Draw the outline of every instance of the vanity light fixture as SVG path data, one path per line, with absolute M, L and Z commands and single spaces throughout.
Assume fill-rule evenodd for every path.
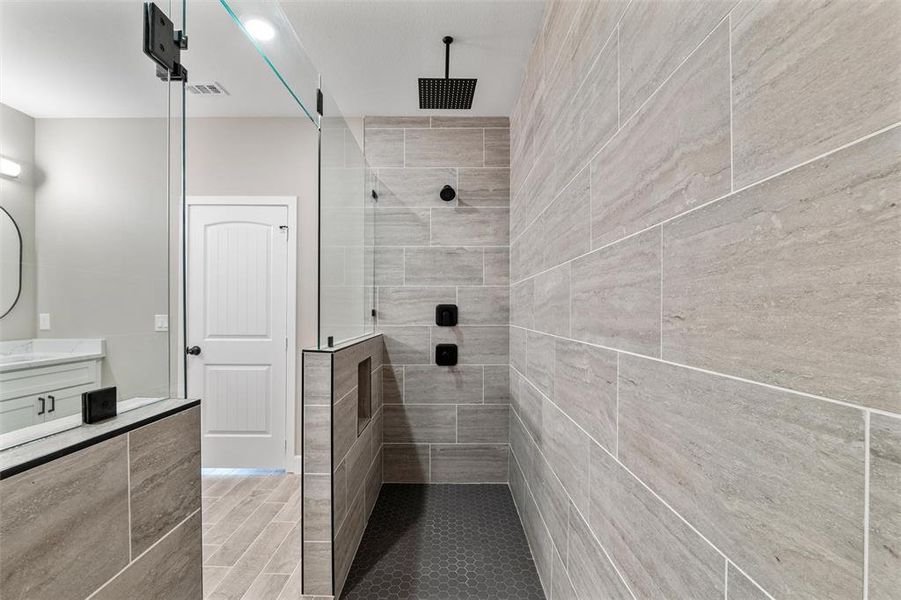
M 268 21 L 257 18 L 253 18 L 244 22 L 244 27 L 251 36 L 258 41 L 263 42 L 271 41 L 275 37 L 276 33 L 275 29 Z
M 0 156 L 0 175 L 12 178 L 19 178 L 22 169 L 21 165 L 9 159 Z

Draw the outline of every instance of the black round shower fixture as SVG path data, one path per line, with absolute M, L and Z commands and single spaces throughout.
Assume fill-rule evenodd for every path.
M 453 187 L 449 185 L 445 185 L 441 190 L 439 194 L 441 199 L 447 202 L 453 201 L 456 197 L 456 193 Z

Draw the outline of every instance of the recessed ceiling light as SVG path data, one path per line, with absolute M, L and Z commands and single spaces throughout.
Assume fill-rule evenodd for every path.
M 274 38 L 276 33 L 274 27 L 267 21 L 256 18 L 245 21 L 244 26 L 253 38 L 264 43 L 270 41 Z

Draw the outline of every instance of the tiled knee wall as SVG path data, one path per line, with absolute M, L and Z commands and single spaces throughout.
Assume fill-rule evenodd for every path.
M 200 473 L 200 408 L 195 406 L 4 479 L 0 484 L 0 594 L 4 600 L 29 600 L 46 597 L 61 600 L 147 598 L 179 600 L 199 600 L 202 596 L 201 500 Z
M 383 333 L 386 346 L 384 388 L 384 476 L 386 482 L 464 483 L 508 481 L 509 372 L 509 122 L 508 118 L 367 117 L 364 122 L 366 156 L 377 181 L 378 200 L 375 211 L 375 280 L 378 330 Z M 433 348 L 439 343 L 456 343 L 460 352 L 458 367 L 436 367 Z M 448 303 L 459 305 L 459 324 L 455 327 L 436 327 L 435 306 Z M 455 188 L 456 198 L 448 203 L 438 195 L 446 184 Z
M 549 3 L 511 122 L 511 446 L 510 481 L 544 585 L 555 598 L 783 598 L 897 598 L 901 590 L 901 244 L 901 44 L 901 4 L 894 2 L 604 1 Z
M 383 340 L 379 334 L 329 350 L 303 350 L 304 450 L 303 501 L 303 591 L 305 595 L 339 596 L 382 484 L 382 429 L 383 417 L 381 395 L 383 368 Z M 360 369 L 361 362 L 369 367 L 370 412 L 368 418 L 358 415 L 358 398 L 367 391 Z

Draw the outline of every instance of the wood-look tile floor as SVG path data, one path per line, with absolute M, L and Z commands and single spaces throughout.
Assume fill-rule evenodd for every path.
M 302 529 L 301 516 L 300 478 L 296 475 L 274 472 L 217 469 L 204 471 L 202 479 L 203 575 L 204 598 L 215 600 L 292 600 L 300 598 Z

